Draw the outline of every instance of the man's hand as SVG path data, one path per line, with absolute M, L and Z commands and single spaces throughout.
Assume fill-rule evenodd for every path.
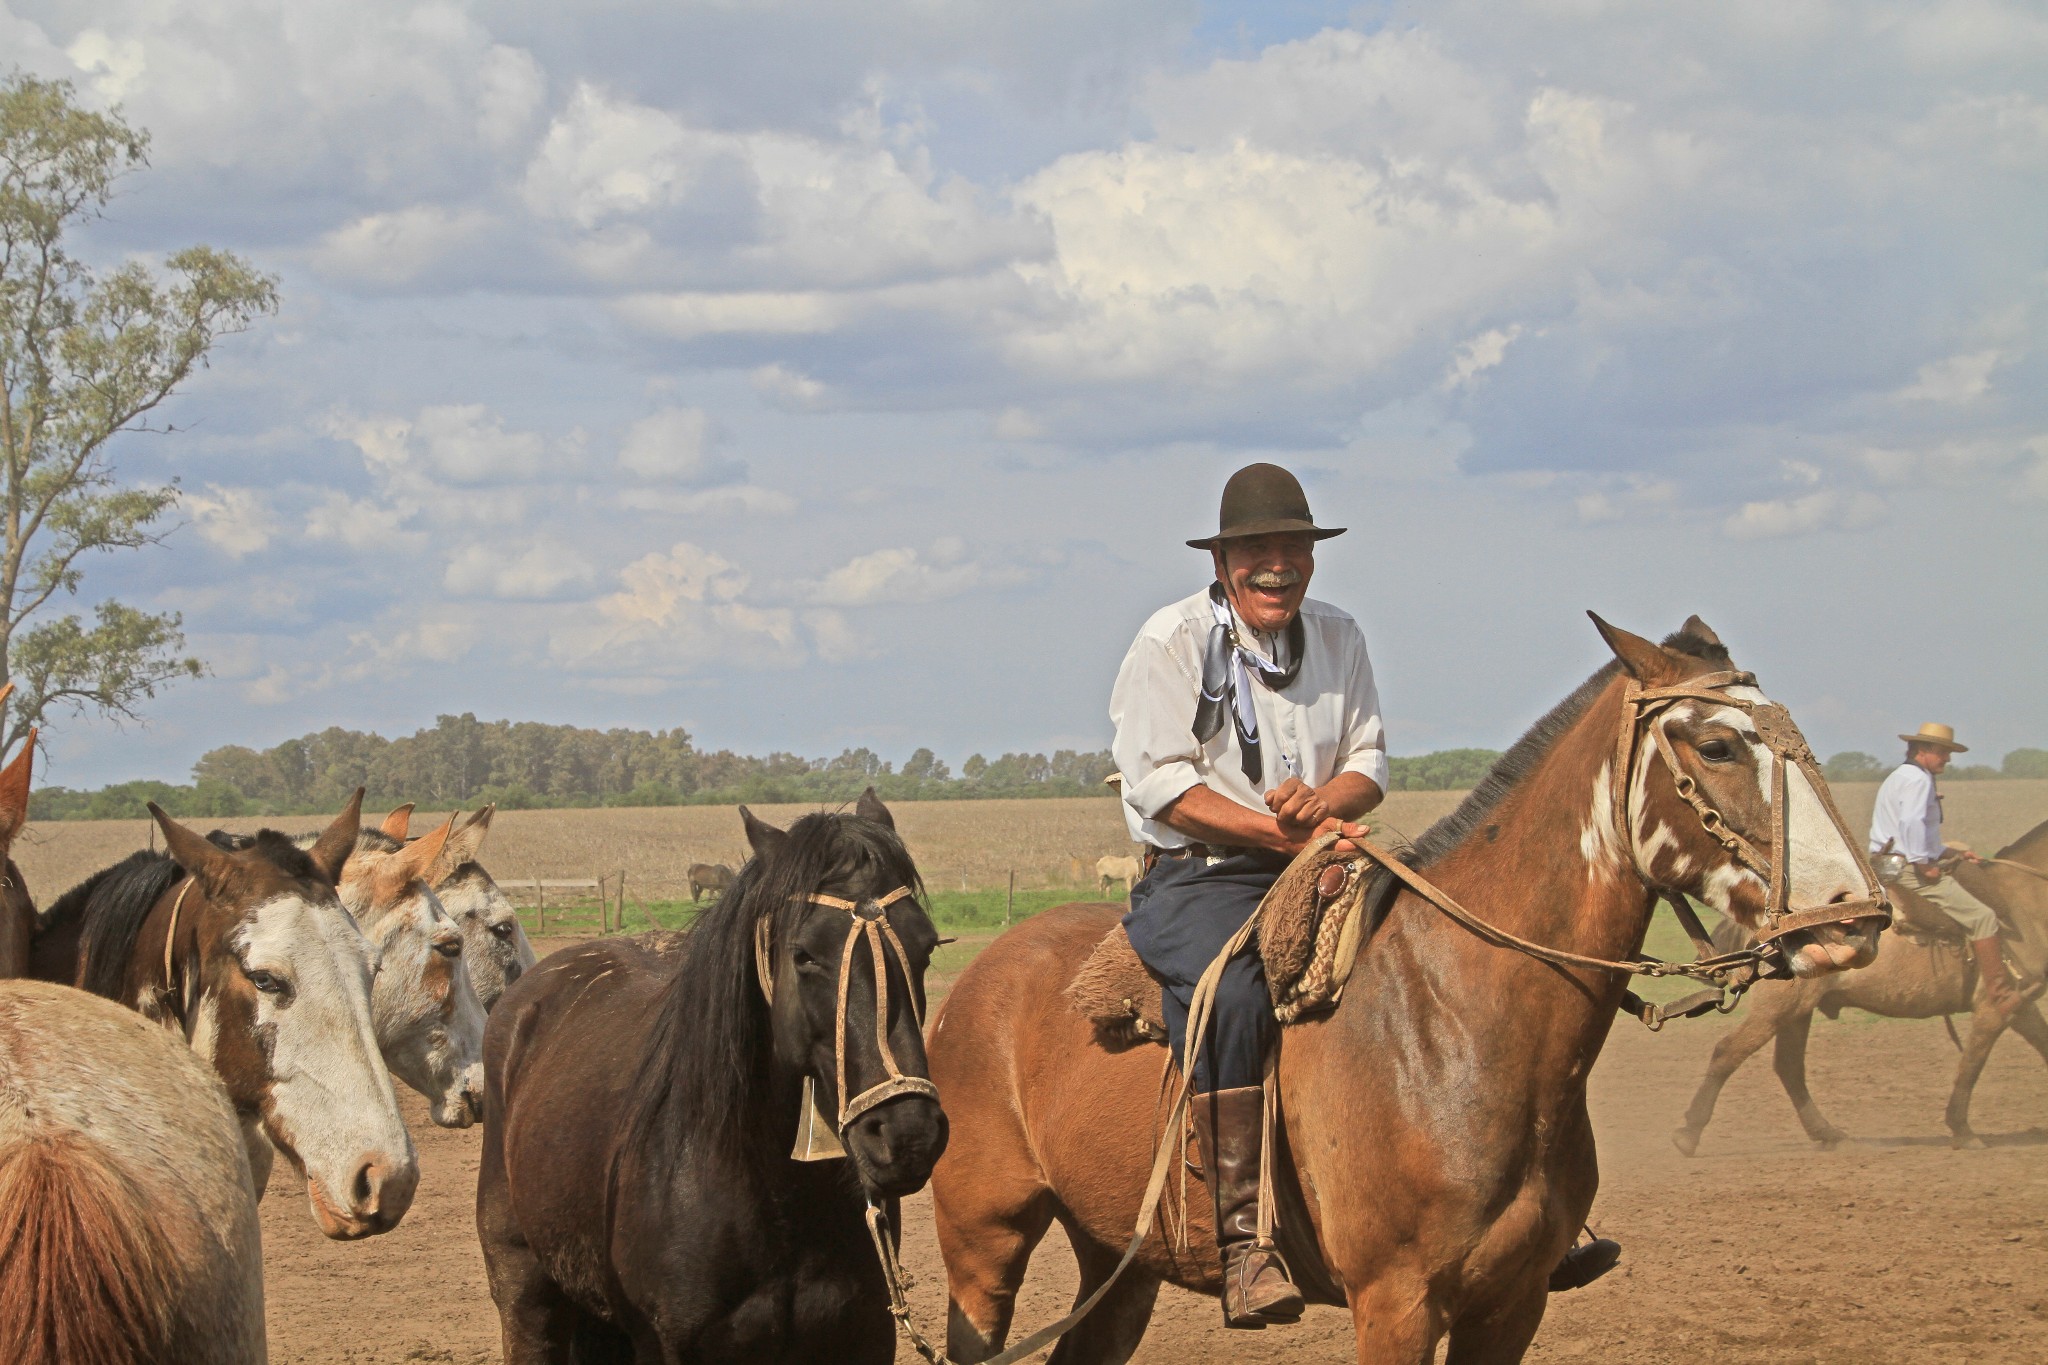
M 1916 871 L 1922 880 L 1929 884 L 1937 883 L 1941 878 L 1942 874 L 1938 863 L 1932 861 L 1915 864 Z
M 1370 832 L 1370 826 L 1334 818 L 1329 818 L 1319 824 L 1308 840 L 1303 841 L 1303 846 L 1328 832 L 1334 831 L 1344 836 L 1334 847 L 1335 851 L 1348 853 L 1357 851 L 1357 846 L 1349 840 L 1366 837 Z
M 1278 787 L 1266 793 L 1264 799 L 1267 806 L 1273 813 L 1282 833 L 1289 839 L 1304 842 L 1314 837 L 1319 827 L 1332 817 L 1327 803 L 1317 791 L 1296 777 L 1290 777 Z

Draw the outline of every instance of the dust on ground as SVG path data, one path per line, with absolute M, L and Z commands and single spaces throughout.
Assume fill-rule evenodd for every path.
M 1850 1011 L 1840 1023 L 1817 1022 L 1809 1056 L 1810 1084 L 1831 1118 L 1861 1140 L 1824 1153 L 1806 1141 L 1762 1054 L 1730 1081 L 1696 1159 L 1681 1158 L 1669 1141 L 1725 1022 L 1692 1020 L 1653 1036 L 1626 1019 L 1618 1023 L 1590 1083 L 1603 1177 L 1594 1225 L 1627 1248 L 1621 1267 L 1591 1288 L 1554 1298 L 1530 1362 L 1715 1360 L 1716 1365 L 1923 1365 L 1926 1361 L 1994 1363 L 2048 1361 L 2048 1091 L 2039 1057 L 2010 1034 L 1999 1043 L 1978 1089 L 1974 1118 L 1987 1149 L 1952 1151 L 1941 1121 L 1956 1057 L 1939 1021 L 1882 1021 Z M 323 1239 L 282 1168 L 263 1209 L 271 1358 L 280 1365 L 431 1361 L 476 1365 L 498 1360 L 498 1328 L 474 1231 L 472 1199 L 481 1132 L 434 1129 L 416 1097 L 405 1096 L 423 1167 L 419 1196 L 399 1229 L 361 1244 Z M 1349 1319 L 1340 1309 L 1314 1309 L 1297 1328 L 1225 1333 L 1213 1301 L 1165 1290 L 1137 1362 L 1352 1360 Z M 905 1260 L 917 1278 L 914 1305 L 928 1333 L 943 1333 L 944 1282 L 925 1195 L 906 1204 Z M 1040 1250 L 1018 1308 L 1020 1330 L 1051 1320 L 1069 1306 L 1073 1275 L 1055 1232 Z

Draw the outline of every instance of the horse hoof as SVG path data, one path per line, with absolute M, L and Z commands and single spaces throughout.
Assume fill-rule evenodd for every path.
M 1695 1130 L 1682 1127 L 1672 1131 L 1672 1141 L 1681 1154 L 1691 1158 L 1696 1154 L 1701 1134 Z
M 1951 1135 L 1951 1147 L 1955 1150 L 1985 1150 L 1987 1145 L 1981 1137 L 1971 1132 L 1961 1132 Z
M 1824 1134 L 1816 1135 L 1814 1140 L 1822 1151 L 1835 1151 L 1841 1144 L 1849 1139 L 1849 1134 L 1840 1130 L 1833 1130 Z

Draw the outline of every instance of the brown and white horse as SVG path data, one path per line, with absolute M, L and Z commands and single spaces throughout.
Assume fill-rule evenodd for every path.
M 488 804 L 454 829 L 428 877 L 443 909 L 459 928 L 465 945 L 464 964 L 476 994 L 486 1014 L 494 1007 L 506 988 L 537 963 L 537 956 L 521 924 L 515 907 L 478 860 L 496 808 Z M 406 839 L 412 805 L 396 808 L 384 821 L 383 832 L 399 840 Z
M 1520 1361 L 1545 1313 L 1548 1276 L 1586 1219 L 1599 1178 L 1585 1087 L 1627 984 L 1619 972 L 1553 966 L 1488 942 L 1405 890 L 1389 908 L 1332 1013 L 1287 1029 L 1279 1060 L 1282 1245 L 1297 1244 L 1296 1277 L 1313 1299 L 1350 1306 L 1359 1362 L 1423 1365 L 1447 1334 L 1449 1365 Z M 1874 885 L 1858 844 L 1843 837 L 1801 769 L 1774 794 L 1772 757 L 1750 709 L 1763 695 L 1734 678 L 1722 644 L 1695 618 L 1661 646 L 1601 624 L 1618 661 L 1601 670 L 1514 746 L 1463 805 L 1419 840 L 1415 865 L 1445 892 L 1509 932 L 1550 947 L 1610 960 L 1639 952 L 1657 888 L 1686 892 L 1754 925 L 1769 905 L 1765 881 L 1735 859 L 1682 796 L 1669 762 L 1732 830 L 1768 847 L 1773 817 L 1786 820 L 1790 904 L 1807 908 L 1854 901 Z M 954 1139 L 932 1179 L 950 1295 L 949 1354 L 958 1361 L 987 1360 L 1008 1336 L 1016 1294 L 1034 1247 L 1056 1218 L 1078 1255 L 1084 1297 L 1105 1282 L 1131 1235 L 1160 1132 L 1149 1096 L 1161 1093 L 1164 1054 L 1147 1047 L 1109 1050 L 1063 992 L 1122 908 L 1077 906 L 1040 914 L 997 940 L 963 974 L 929 1029 L 930 1072 L 954 1121 Z M 1184 1235 L 1155 1235 L 1130 1270 L 1055 1352 L 1058 1362 L 1124 1362 L 1138 1346 L 1162 1281 L 1214 1294 L 1219 1286 L 1209 1199 L 1189 1192 Z M 1797 929 L 1784 944 L 1794 970 L 1813 974 L 1864 964 L 1876 953 L 1877 922 Z M 1698 682 L 1711 698 L 1672 703 L 1626 773 L 1615 772 L 1632 680 L 1646 690 Z
M 304 1175 L 314 1215 L 329 1237 L 348 1239 L 389 1231 L 406 1212 L 417 1184 L 417 1159 L 376 1040 L 371 1013 L 373 950 L 336 896 L 335 881 L 356 840 L 361 792 L 307 851 L 275 831 L 261 831 L 242 849 L 226 850 L 151 806 L 169 854 L 138 853 L 66 893 L 41 920 L 32 956 L 35 975 L 119 1001 L 184 1034 L 195 1050 L 212 1062 L 244 1126 L 255 1188 L 260 1194 L 269 1176 L 273 1145 Z
M 266 1360 L 262 1267 L 257 1203 L 240 1125 L 229 1099 L 208 1065 L 174 1035 L 115 1003 L 68 987 L 35 981 L 0 981 L 0 1359 L 12 1365 L 259 1365 Z

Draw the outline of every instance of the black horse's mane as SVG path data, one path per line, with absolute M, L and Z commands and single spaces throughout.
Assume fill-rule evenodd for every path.
M 1447 854 L 1475 832 L 1488 815 L 1536 769 L 1560 737 L 1571 729 L 1607 686 L 1621 666 L 1618 661 L 1609 661 L 1523 734 L 1491 767 L 1486 775 L 1451 813 L 1431 825 L 1415 842 L 1413 862 L 1426 867 Z M 1697 659 L 1717 670 L 1732 667 L 1726 647 L 1682 630 L 1664 638 L 1663 647 Z
M 715 1154 L 746 1165 L 780 1154 L 757 1140 L 767 1089 L 771 1045 L 769 1010 L 759 991 L 754 961 L 754 925 L 763 916 L 773 916 L 775 941 L 785 943 L 812 907 L 803 898 L 825 886 L 880 883 L 909 886 L 921 899 L 924 890 L 909 855 L 894 831 L 877 822 L 847 814 L 813 813 L 793 823 L 782 846 L 745 862 L 732 884 L 690 929 L 661 1003 L 649 1046 L 628 1095 L 629 1127 L 626 1149 L 675 1158 L 684 1152 Z
M 74 920 L 80 923 L 79 960 L 82 966 L 81 988 L 112 1000 L 122 996 L 128 964 L 142 926 L 154 905 L 186 872 L 166 852 L 138 851 L 120 862 L 98 872 L 65 893 L 38 917 L 38 935 L 58 924 Z M 225 847 L 230 837 L 237 847 L 257 850 L 281 870 L 296 878 L 323 880 L 308 855 L 277 830 L 263 830 L 254 836 L 227 836 L 214 842 Z

